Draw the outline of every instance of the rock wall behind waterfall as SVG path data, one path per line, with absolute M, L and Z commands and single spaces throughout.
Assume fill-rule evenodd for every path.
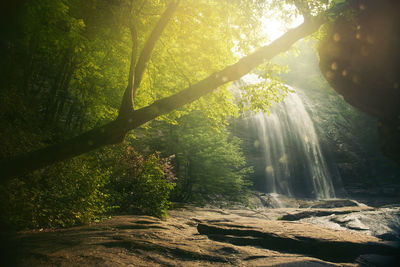
M 325 87 L 317 88 L 309 87 L 304 91 L 312 100 L 307 107 L 320 140 L 320 144 L 330 168 L 331 172 L 337 172 L 340 176 L 343 183 L 346 189 L 350 195 L 361 193 L 376 195 L 394 195 L 398 194 L 400 187 L 400 167 L 396 163 L 382 155 L 379 146 L 379 137 L 377 131 L 377 120 L 357 110 L 349 105 L 329 87 Z
M 298 47 L 299 53 L 276 59 L 276 63 L 289 66 L 291 71 L 283 76 L 287 83 L 302 90 L 309 100 L 305 105 L 312 120 L 320 142 L 321 148 L 336 186 L 340 183 L 337 178 L 341 180 L 345 189 L 350 195 L 381 196 L 395 196 L 400 194 L 400 167 L 391 160 L 383 156 L 379 149 L 379 142 L 377 130 L 377 120 L 357 110 L 345 102 L 327 83 L 320 73 L 316 54 L 309 43 L 301 42 Z M 265 181 L 261 178 L 264 171 L 261 162 L 263 161 L 261 149 L 253 144 L 257 138 L 255 133 L 249 132 L 246 120 L 242 118 L 232 122 L 232 132 L 243 140 L 243 148 L 250 165 L 254 166 L 253 180 L 255 189 L 262 190 L 266 186 Z

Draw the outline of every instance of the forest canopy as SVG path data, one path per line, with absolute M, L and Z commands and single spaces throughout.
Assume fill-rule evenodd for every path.
M 130 0 L 107 1 L 103 0 L 45 0 L 41 1 L 19 1 L 4 6 L 3 11 L 10 23 L 1 28 L 2 37 L 0 45 L 1 128 L 0 141 L 2 147 L 0 166 L 4 203 L 9 203 L 4 214 L 9 214 L 14 223 L 27 227 L 66 225 L 88 221 L 110 209 L 137 210 L 161 216 L 168 205 L 169 195 L 200 202 L 211 197 L 230 196 L 220 190 L 222 186 L 231 185 L 230 192 L 237 196 L 237 200 L 246 195 L 246 176 L 251 170 L 244 161 L 239 148 L 239 142 L 227 134 L 226 125 L 228 116 L 237 116 L 243 109 L 229 90 L 230 83 L 253 71 L 272 85 L 261 84 L 247 89 L 247 101 L 252 110 L 266 109 L 272 101 L 282 99 L 276 95 L 284 96 L 287 90 L 279 79 L 276 67 L 267 60 L 287 50 L 298 40 L 316 32 L 322 24 L 337 15 L 345 7 L 346 1 L 310 0 L 288 1 L 184 0 L 180 1 Z M 272 13 L 287 23 L 302 15 L 305 22 L 271 42 L 267 26 L 262 18 Z M 159 190 L 150 209 L 137 204 L 150 196 L 138 196 L 135 203 L 129 203 L 130 187 L 151 185 L 148 190 Z M 182 146 L 166 147 L 177 135 L 182 139 Z M 224 173 L 203 173 L 204 169 L 224 170 Z M 202 125 L 194 132 L 187 128 Z M 51 205 L 51 201 L 64 204 Z M 173 166 L 177 172 L 170 171 Z
M 188 106 L 189 111 L 197 106 L 209 110 L 210 116 L 217 117 L 235 112 L 225 84 L 239 78 L 291 46 L 297 40 L 315 32 L 324 21 L 344 7 L 333 2 L 333 8 L 318 14 L 321 9 L 328 8 L 327 1 L 295 1 L 279 2 L 251 1 L 160 1 L 44 1 L 39 3 L 23 2 L 15 27 L 2 44 L 5 59 L 3 82 L 16 81 L 23 91 L 38 96 L 46 95 L 44 101 L 33 101 L 48 120 L 55 119 L 73 127 L 84 129 L 83 121 L 87 122 L 86 132 L 66 141 L 33 152 L 22 154 L 3 160 L 1 164 L 3 180 L 70 158 L 109 144 L 120 143 L 128 132 L 156 118 L 172 112 L 168 117 L 172 119 L 183 112 L 179 109 L 205 95 L 207 96 Z M 282 7 L 287 4 L 298 5 L 292 12 L 305 14 L 305 22 L 270 44 L 262 46 L 259 37 L 260 17 L 264 9 L 280 7 L 284 15 L 291 11 Z M 236 55 L 240 52 L 247 55 L 235 63 Z M 42 76 L 51 75 L 50 82 Z M 10 67 L 19 62 L 20 66 Z M 214 94 L 208 94 L 218 88 Z M 41 67 L 33 65 L 41 63 Z

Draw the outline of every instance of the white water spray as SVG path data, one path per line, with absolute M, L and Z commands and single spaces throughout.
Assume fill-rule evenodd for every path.
M 313 197 L 321 199 L 331 198 L 335 197 L 334 188 L 329 173 L 326 162 L 321 152 L 320 144 L 311 119 L 304 106 L 303 102 L 297 93 L 292 93 L 286 97 L 282 103 L 275 104 L 271 110 L 270 115 L 266 113 L 259 113 L 254 117 L 253 122 L 257 128 L 259 143 L 263 151 L 265 162 L 266 191 L 282 194 L 289 196 L 300 196 Z

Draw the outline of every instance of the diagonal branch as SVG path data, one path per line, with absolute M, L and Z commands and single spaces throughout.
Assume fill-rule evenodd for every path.
M 169 97 L 161 99 L 146 107 L 140 109 L 133 112 L 128 128 L 134 129 L 147 122 L 159 116 L 163 115 L 192 102 L 213 91 L 220 86 L 224 84 L 238 79 L 247 74 L 257 66 L 271 59 L 280 53 L 286 51 L 297 41 L 317 31 L 324 22 L 322 18 L 315 18 L 305 22 L 296 28 L 290 30 L 281 37 L 270 44 L 259 49 L 253 53 L 241 59 L 236 63 L 216 73 L 211 74 L 210 76 L 187 88 Z
M 240 59 L 238 62 L 222 70 L 175 94 L 157 101 L 150 105 L 134 112 L 128 122 L 127 129 L 134 129 L 147 122 L 159 116 L 163 115 L 192 102 L 213 91 L 220 86 L 231 81 L 239 79 L 259 65 L 271 59 L 280 53 L 286 51 L 297 41 L 317 31 L 321 25 L 325 23 L 330 17 L 340 14 L 348 5 L 348 1 L 338 4 L 327 10 L 318 16 L 314 17 L 310 17 L 297 27 L 290 30 L 270 44 L 260 48 L 253 53 Z
M 326 20 L 329 15 L 337 14 L 347 5 L 344 4 L 326 12 L 322 16 L 308 20 L 296 28 L 290 30 L 272 43 L 257 50 L 253 53 L 243 58 L 236 63 L 218 72 L 211 75 L 205 79 L 169 97 L 161 99 L 146 107 L 131 112 L 129 117 L 123 118 L 118 117 L 115 121 L 109 123 L 103 126 L 89 131 L 60 144 L 50 146 L 15 157 L 0 161 L 0 173 L 1 177 L 0 184 L 5 183 L 14 177 L 42 168 L 57 162 L 69 159 L 107 145 L 119 143 L 123 141 L 126 133 L 146 123 L 159 116 L 163 115 L 194 101 L 211 92 L 220 86 L 226 83 L 240 78 L 262 63 L 287 50 L 295 42 L 315 32 Z

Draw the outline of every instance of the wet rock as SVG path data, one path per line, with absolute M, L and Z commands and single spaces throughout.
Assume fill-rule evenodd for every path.
M 312 217 L 312 216 L 302 219 L 301 221 L 315 224 L 335 229 L 345 229 L 366 234 L 381 238 L 381 239 L 389 241 L 400 241 L 400 207 L 391 207 L 389 208 L 383 208 L 368 210 L 353 211 L 346 214 L 341 214 L 335 213 L 328 216 Z
M 251 204 L 255 207 L 277 208 L 296 208 L 301 206 L 302 200 L 275 193 L 252 192 L 250 199 Z
M 291 223 L 264 222 L 266 223 L 250 228 L 238 228 L 234 225 L 205 224 L 203 223 L 198 224 L 197 228 L 200 234 L 206 235 L 211 239 L 221 242 L 225 242 L 240 246 L 254 246 L 276 250 L 282 252 L 304 254 L 324 260 L 336 262 L 351 262 L 361 255 L 366 253 L 375 252 L 386 255 L 397 255 L 400 251 L 396 248 L 387 245 L 380 242 L 367 241 L 367 242 L 359 240 L 354 236 L 350 235 L 333 240 L 324 236 L 323 230 L 303 224 Z M 311 234 L 310 230 L 318 231 L 320 235 Z M 304 231 L 307 227 L 315 229 Z M 270 224 L 278 224 L 273 226 Z
M 291 222 L 276 219 L 283 215 L 305 212 L 305 209 L 293 208 L 263 209 L 236 209 L 202 208 L 187 206 L 170 211 L 170 216 L 166 221 L 148 216 L 119 216 L 95 224 L 67 229 L 19 232 L 15 237 L 17 250 L 15 251 L 18 266 L 123 266 L 131 265 L 138 266 L 271 266 L 275 265 L 294 266 L 354 266 L 361 255 L 374 254 L 387 256 L 399 254 L 398 249 L 373 236 L 348 230 L 336 230 L 302 221 Z M 337 212 L 341 210 L 365 210 L 365 207 L 343 207 L 332 209 Z M 336 220 L 346 222 L 342 217 Z M 369 226 L 365 221 L 360 219 L 362 223 Z
M 362 266 L 372 266 L 381 267 L 386 266 L 384 267 L 391 266 L 400 266 L 400 257 L 398 256 L 387 256 L 372 254 L 368 254 L 366 255 L 361 255 L 357 260 L 358 263 Z
M 313 208 L 329 208 L 348 207 L 353 207 L 361 205 L 357 202 L 353 200 L 347 199 L 332 199 L 330 200 L 321 200 L 319 201 L 315 204 L 310 207 Z
M 280 217 L 281 220 L 292 221 L 296 221 L 307 218 L 314 217 L 321 217 L 328 216 L 334 214 L 347 214 L 353 212 L 352 210 L 308 210 L 304 211 L 296 212 L 284 215 Z

